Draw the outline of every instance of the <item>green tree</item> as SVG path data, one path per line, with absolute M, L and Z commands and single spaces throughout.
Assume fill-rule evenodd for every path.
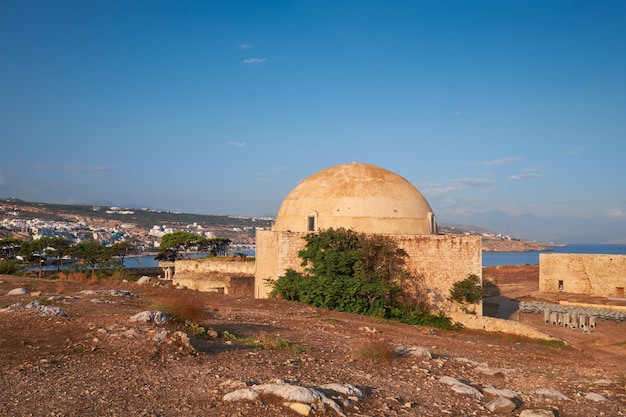
M 182 251 L 182 258 L 186 260 L 189 249 L 203 244 L 206 242 L 206 238 L 190 232 L 184 231 L 176 231 L 163 236 L 161 240 L 159 253 L 156 258 L 157 259 L 165 260 L 167 258 L 171 258 L 174 253 L 176 258 L 166 260 L 174 260 L 180 256 L 180 252 Z
M 15 259 L 15 256 L 19 253 L 20 249 L 24 244 L 23 240 L 16 238 L 6 238 L 0 240 L 0 259 L 11 260 Z
M 96 265 L 105 268 L 110 266 L 111 253 L 108 249 L 100 244 L 100 242 L 93 240 L 77 243 L 72 249 L 71 254 L 80 262 L 91 267 L 91 275 L 95 275 Z
M 131 239 L 114 243 L 109 249 L 111 256 L 116 257 L 120 259 L 120 264 L 123 265 L 125 257 L 129 255 L 137 253 L 137 241 L 136 237 Z

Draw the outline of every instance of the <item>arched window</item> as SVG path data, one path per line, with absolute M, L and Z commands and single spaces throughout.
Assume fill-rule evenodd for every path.
M 430 233 L 433 234 L 437 234 L 437 227 L 435 215 L 433 212 L 429 212 L 428 214 L 428 218 L 430 225 Z
M 307 231 L 312 232 L 316 231 L 317 229 L 317 212 L 313 211 L 310 211 L 307 215 Z

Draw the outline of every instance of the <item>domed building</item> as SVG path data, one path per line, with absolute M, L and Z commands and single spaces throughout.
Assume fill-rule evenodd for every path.
M 275 231 L 309 232 L 341 227 L 365 233 L 398 235 L 405 234 L 415 235 L 436 234 L 436 223 L 434 214 L 427 201 L 411 183 L 393 172 L 369 164 L 351 163 L 325 169 L 303 180 L 284 200 L 278 213 L 274 228 Z
M 299 183 L 284 199 L 272 230 L 257 232 L 254 295 L 258 298 L 267 298 L 271 290 L 266 279 L 276 279 L 290 269 L 302 271 L 301 260 L 298 256 L 298 251 L 304 248 L 306 234 L 333 228 L 344 228 L 368 234 L 380 234 L 390 236 L 409 256 L 406 266 L 416 279 L 422 293 L 428 296 L 430 303 L 437 308 L 443 308 L 447 301 L 452 283 L 465 279 L 470 273 L 482 278 L 482 257 L 480 236 L 438 235 L 435 215 L 423 195 L 406 179 L 388 170 L 370 164 L 352 163 L 330 167 L 310 176 Z

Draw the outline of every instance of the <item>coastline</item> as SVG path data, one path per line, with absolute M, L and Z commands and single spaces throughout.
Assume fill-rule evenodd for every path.
M 550 251 L 554 247 L 564 247 L 568 245 L 560 243 L 530 241 L 483 237 L 482 240 L 482 248 L 483 252 L 520 252 L 543 251 Z

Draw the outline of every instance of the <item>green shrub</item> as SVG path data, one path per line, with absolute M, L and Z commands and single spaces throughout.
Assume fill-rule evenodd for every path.
M 483 298 L 483 290 L 481 286 L 479 277 L 474 274 L 470 274 L 466 279 L 455 282 L 450 290 L 450 299 L 457 302 L 467 311 L 468 311 L 467 305 L 476 304 Z
M 448 328 L 453 327 L 450 320 L 441 315 L 433 316 L 420 307 L 412 296 L 405 292 L 404 287 L 405 282 L 414 279 L 404 267 L 404 262 L 407 255 L 393 240 L 386 236 L 361 234 L 345 229 L 329 229 L 315 234 L 305 235 L 306 245 L 298 254 L 302 261 L 305 273 L 299 273 L 291 269 L 276 280 L 268 282 L 273 288 L 271 296 L 304 303 L 319 307 L 340 311 L 344 311 L 410 323 Z
M 16 275 L 22 272 L 24 270 L 23 269 L 17 261 L 13 260 L 8 260 L 0 259 L 0 274 L 9 275 Z

